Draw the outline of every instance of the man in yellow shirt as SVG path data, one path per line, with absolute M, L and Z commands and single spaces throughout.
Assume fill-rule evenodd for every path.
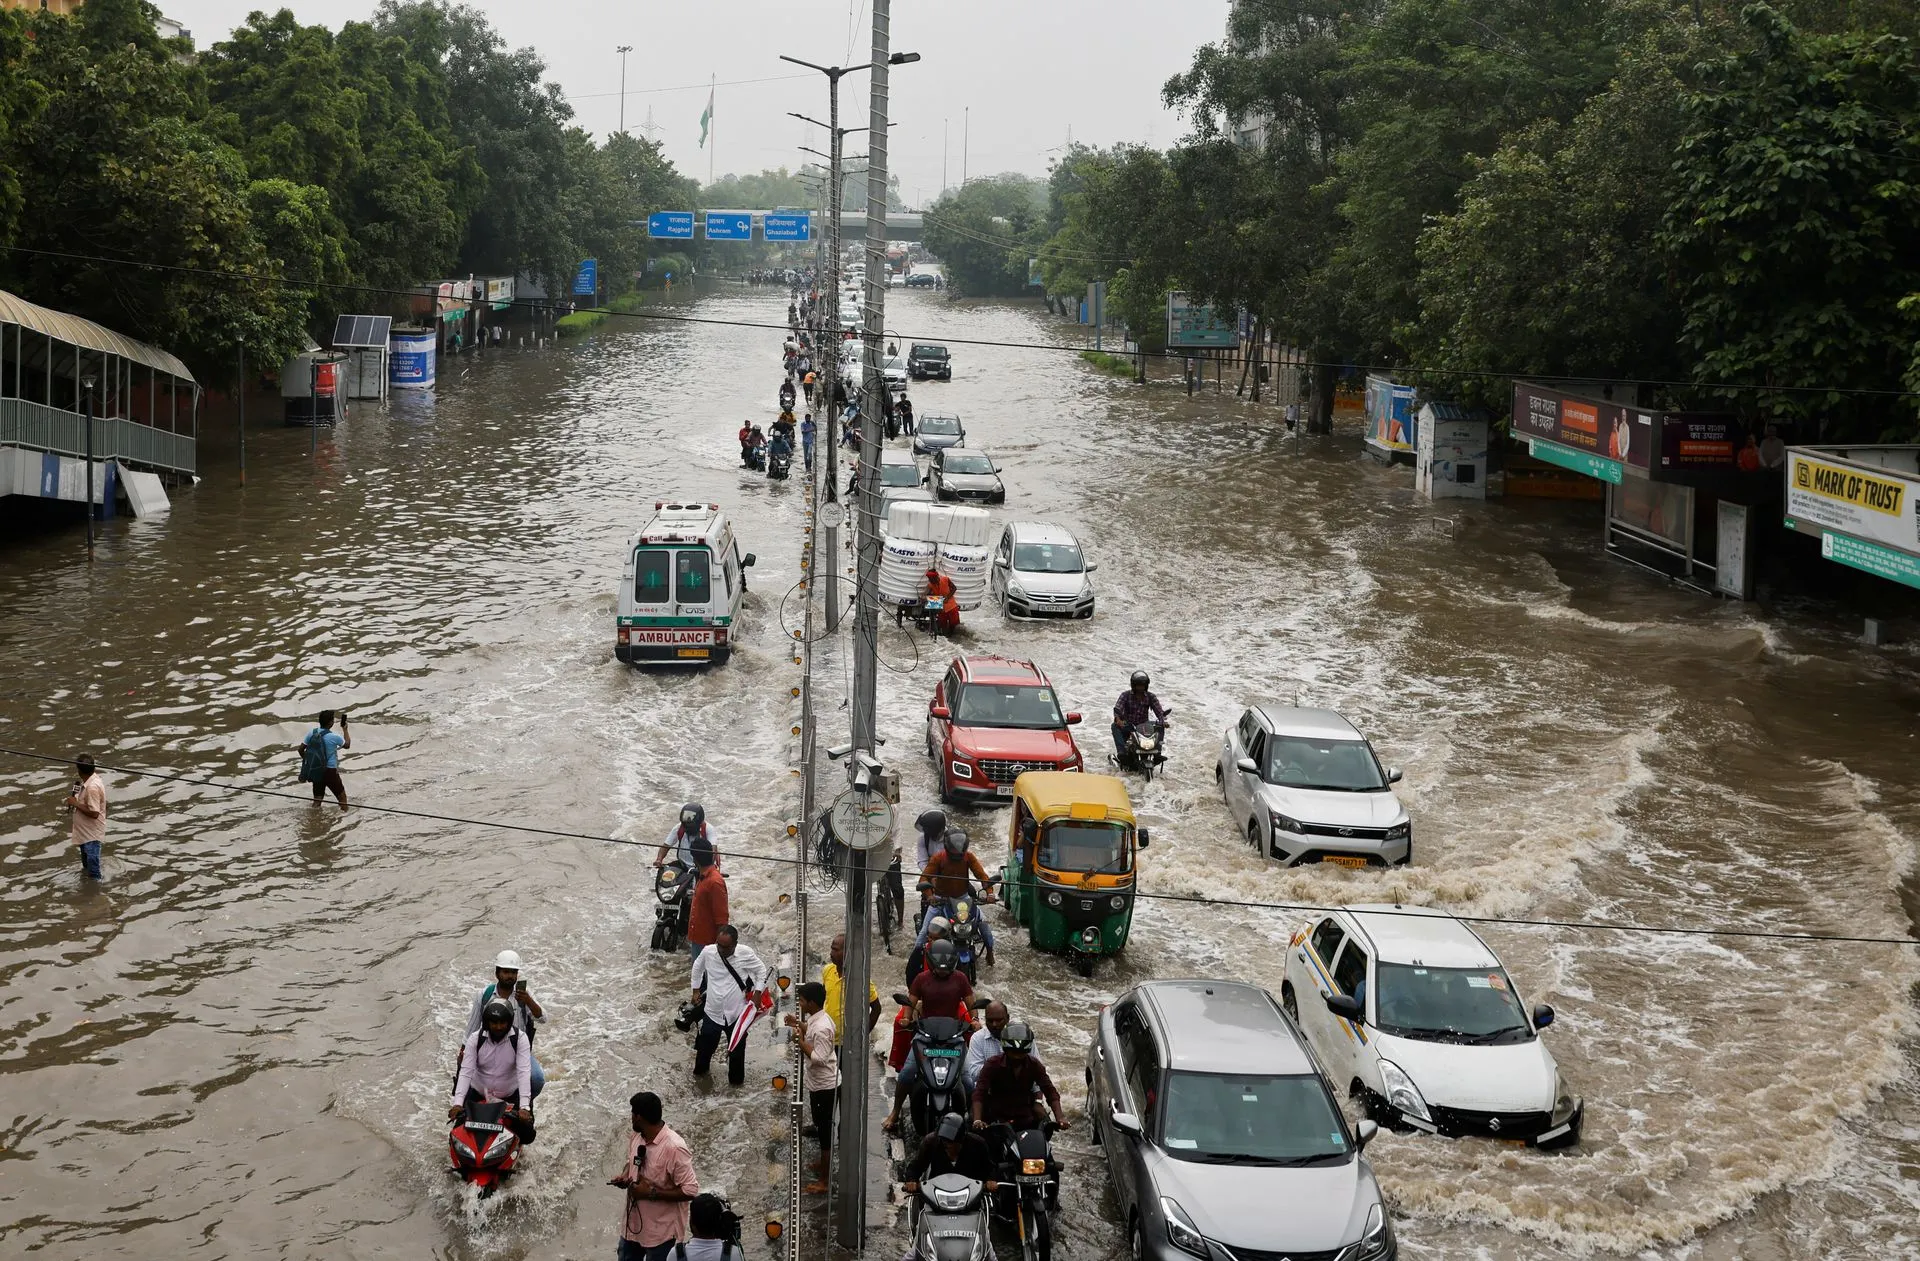
M 845 932 L 833 937 L 830 947 L 830 962 L 822 971 L 822 982 L 826 991 L 824 1010 L 834 1023 L 836 1046 L 843 1042 L 844 1023 L 841 1018 L 845 987 L 842 973 L 845 955 Z M 869 1034 L 880 1018 L 882 1010 L 876 989 L 870 981 L 868 1018 L 866 1028 Z

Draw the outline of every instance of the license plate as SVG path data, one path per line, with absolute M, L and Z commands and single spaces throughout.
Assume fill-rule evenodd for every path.
M 677 657 L 684 658 L 706 659 L 710 657 L 710 650 L 705 648 L 682 648 L 677 650 Z
M 1345 855 L 1329 855 L 1323 858 L 1323 863 L 1328 863 L 1350 869 L 1365 869 L 1370 865 L 1367 859 L 1362 857 Z
M 1014 789 L 1012 785 L 998 785 L 995 789 L 996 795 L 1004 797 L 1012 797 Z

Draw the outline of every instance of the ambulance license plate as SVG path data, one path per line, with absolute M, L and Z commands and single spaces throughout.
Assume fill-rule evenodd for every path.
M 706 659 L 710 657 L 710 650 L 705 648 L 681 648 L 676 651 L 679 658 Z

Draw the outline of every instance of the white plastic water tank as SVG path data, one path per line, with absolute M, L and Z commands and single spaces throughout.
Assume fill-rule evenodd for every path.
M 988 584 L 988 574 L 991 552 L 987 547 L 958 545 L 947 542 L 938 548 L 937 568 L 954 582 L 958 604 L 963 611 L 976 609 L 985 602 Z
M 924 594 L 927 569 L 935 564 L 937 548 L 931 543 L 891 533 L 883 540 L 878 578 L 878 592 L 883 604 L 895 604 Z M 896 505 L 895 512 L 901 507 L 910 505 Z

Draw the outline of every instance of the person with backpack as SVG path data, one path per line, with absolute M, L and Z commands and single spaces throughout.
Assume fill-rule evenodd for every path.
M 531 1110 L 530 1045 L 526 1037 L 513 1027 L 512 1005 L 496 997 L 483 1008 L 481 1028 L 468 1036 L 463 1046 L 461 1065 L 449 1103 L 449 1118 L 460 1119 L 470 1104 L 483 1101 L 503 1101 L 511 1105 L 507 1122 L 525 1144 L 532 1141 L 533 1122 Z
M 338 755 L 342 749 L 351 749 L 351 740 L 345 713 L 339 715 L 341 731 L 337 734 L 332 731 L 336 712 L 330 709 L 319 712 L 317 726 L 307 734 L 299 747 L 302 757 L 300 781 L 311 783 L 314 804 L 322 803 L 327 789 L 333 790 L 343 812 L 348 809 L 347 796 L 339 770 Z
M 739 1240 L 739 1220 L 722 1197 L 712 1192 L 704 1192 L 694 1197 L 689 1207 L 690 1239 L 674 1246 L 673 1261 L 745 1261 L 745 1254 Z
M 514 1029 L 527 1039 L 530 1065 L 530 1102 L 542 1092 L 545 1080 L 544 1071 L 534 1056 L 532 1047 L 536 1032 L 536 1023 L 545 1021 L 544 1009 L 530 994 L 520 977 L 523 961 L 515 950 L 502 950 L 495 958 L 495 981 L 483 988 L 475 998 L 466 1031 L 469 1036 L 481 1029 L 486 1006 L 497 998 L 510 1004 Z

